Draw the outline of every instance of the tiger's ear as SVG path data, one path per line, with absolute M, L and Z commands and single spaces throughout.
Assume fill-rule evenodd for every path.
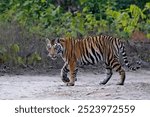
M 51 42 L 50 41 L 47 37 L 46 39 L 46 42 L 47 44 Z
M 60 43 L 60 42 L 59 38 L 56 38 L 55 41 L 56 43 Z
M 65 42 L 65 38 L 59 38 L 59 42 L 63 42 L 61 43 Z

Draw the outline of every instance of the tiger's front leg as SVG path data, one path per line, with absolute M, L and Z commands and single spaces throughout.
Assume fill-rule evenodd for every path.
M 67 84 L 67 86 L 74 86 L 75 84 L 76 70 L 75 66 L 76 68 L 76 62 L 70 62 L 69 64 L 70 76 L 70 80 Z
M 68 71 L 69 73 L 68 64 L 66 62 L 61 70 L 61 77 L 63 82 L 66 83 L 70 81 L 68 77 L 67 78 Z

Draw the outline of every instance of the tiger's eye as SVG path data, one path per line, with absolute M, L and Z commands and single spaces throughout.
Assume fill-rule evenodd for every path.
M 47 45 L 47 49 L 51 49 L 51 45 Z
M 56 45 L 55 43 L 54 48 L 57 49 L 57 44 Z

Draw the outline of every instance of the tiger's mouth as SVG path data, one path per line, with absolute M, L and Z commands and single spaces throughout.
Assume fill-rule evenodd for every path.
M 57 56 L 56 55 L 48 54 L 48 58 L 49 56 L 52 60 L 56 60 L 57 58 Z
M 50 58 L 53 60 L 56 60 L 57 58 L 58 57 L 54 56 Z

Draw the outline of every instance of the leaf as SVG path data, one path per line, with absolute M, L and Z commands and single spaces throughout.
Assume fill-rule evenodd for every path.
M 150 33 L 149 33 L 146 35 L 149 40 L 150 38 Z
M 36 60 L 39 61 L 41 60 L 41 58 L 37 53 L 36 55 Z
M 23 64 L 24 62 L 22 58 L 21 57 L 17 57 L 17 61 L 19 64 Z
M 150 9 L 150 2 L 148 2 L 147 4 L 146 2 L 145 8 Z
M 89 10 L 89 8 L 88 7 L 84 7 L 82 11 L 84 12 L 88 12 Z
M 41 0 L 42 3 L 46 2 L 46 0 Z
M 7 52 L 6 48 L 4 46 L 0 45 L 0 53 L 2 53 L 2 54 Z
M 124 30 L 126 32 L 129 34 L 131 34 L 133 31 L 134 30 L 134 26 L 127 26 L 129 27 L 125 27 Z
M 81 5 L 82 5 L 89 0 L 79 0 Z
M 40 55 L 36 52 L 33 54 L 33 60 L 36 61 L 40 61 L 41 59 Z
M 19 45 L 17 44 L 12 44 L 11 46 L 11 50 L 15 53 L 19 52 L 20 50 Z
M 24 6 L 25 6 L 29 5 L 33 2 L 28 0 L 24 2 L 23 5 Z

